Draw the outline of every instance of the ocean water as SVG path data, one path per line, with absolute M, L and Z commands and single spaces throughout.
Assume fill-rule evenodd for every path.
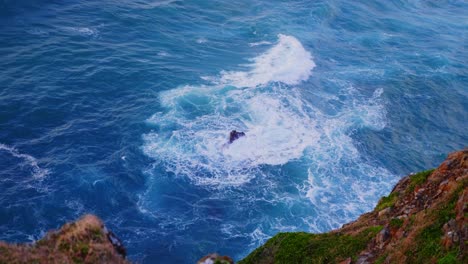
M 336 228 L 373 208 L 380 197 L 387 194 L 400 178 L 409 173 L 437 166 L 449 153 L 467 146 L 468 106 L 468 4 L 464 1 L 399 0 L 387 1 L 302 0 L 208 1 L 147 0 L 131 1 L 24 1 L 2 0 L 0 4 L 0 239 L 12 242 L 33 242 L 46 232 L 86 213 L 96 214 L 123 240 L 131 260 L 140 263 L 191 263 L 211 252 L 228 254 L 238 261 L 277 232 L 292 231 L 323 232 Z M 247 134 L 232 144 L 227 144 L 229 132 L 234 129 Z

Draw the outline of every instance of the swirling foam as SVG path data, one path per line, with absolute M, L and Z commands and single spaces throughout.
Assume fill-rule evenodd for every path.
M 43 169 L 38 166 L 38 164 L 37 159 L 30 155 L 26 154 L 20 153 L 16 148 L 8 146 L 4 144 L 0 143 L 0 150 L 6 151 L 7 152 L 11 155 L 19 159 L 21 159 L 25 162 L 27 166 L 31 167 L 32 175 L 33 179 L 41 179 L 45 177 L 49 172 L 47 169 Z
M 313 133 L 315 122 L 308 114 L 298 90 L 285 84 L 296 84 L 308 78 L 315 65 L 309 52 L 307 52 L 298 40 L 291 36 L 279 35 L 278 44 L 252 60 L 251 70 L 246 72 L 222 72 L 220 77 L 211 79 L 214 84 L 210 86 L 186 86 L 161 93 L 160 98 L 161 103 L 168 111 L 164 113 L 157 113 L 147 121 L 158 126 L 159 132 L 150 133 L 144 136 L 145 143 L 144 152 L 150 156 L 167 162 L 167 169 L 177 174 L 187 175 L 198 184 L 209 185 L 237 185 L 247 182 L 255 175 L 253 171 L 260 165 L 277 165 L 284 164 L 291 160 L 300 158 L 306 148 L 315 142 L 318 135 Z M 227 134 L 232 128 L 247 132 L 247 136 L 231 144 L 227 144 Z
M 205 77 L 211 84 L 198 86 L 188 85 L 159 93 L 159 100 L 164 109 L 147 120 L 155 129 L 144 136 L 143 152 L 156 160 L 156 164 L 180 177 L 187 177 L 193 184 L 207 188 L 223 189 L 215 200 L 236 200 L 239 204 L 240 215 L 255 215 L 255 211 L 243 212 L 242 205 L 275 204 L 286 218 L 251 219 L 249 227 L 233 233 L 232 227 L 238 224 L 235 219 L 222 229 L 223 233 L 249 238 L 255 247 L 273 233 L 307 228 L 318 232 L 335 228 L 371 208 L 377 198 L 390 188 L 395 179 L 388 171 L 372 164 L 362 157 L 352 138 L 353 133 L 361 129 L 380 130 L 386 126 L 385 109 L 381 96 L 384 91 L 379 87 L 370 98 L 363 96 L 350 83 L 342 82 L 337 85 L 340 89 L 338 95 L 316 92 L 314 96 L 320 97 L 327 107 L 334 104 L 339 105 L 332 111 L 325 111 L 319 106 L 313 105 L 306 97 L 304 91 L 314 87 L 304 87 L 304 81 L 311 77 L 315 65 L 311 55 L 295 37 L 279 35 L 278 42 L 263 53 L 252 59 L 245 71 L 222 71 L 217 77 Z M 141 212 L 152 214 L 150 190 L 141 197 Z M 246 136 L 227 145 L 229 131 L 233 129 L 246 132 Z M 279 175 L 272 171 L 290 163 L 295 175 Z M 280 187 L 283 183 L 296 189 L 298 194 L 285 193 Z M 234 187 L 238 194 L 227 192 L 225 187 Z M 288 209 L 294 217 L 287 219 Z M 255 186 L 248 184 L 255 179 Z M 261 185 L 261 191 L 254 188 Z M 291 177 L 286 180 L 278 177 Z

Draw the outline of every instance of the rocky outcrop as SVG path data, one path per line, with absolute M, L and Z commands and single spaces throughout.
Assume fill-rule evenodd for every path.
M 361 263 L 468 263 L 468 225 L 467 221 L 468 207 L 468 149 L 450 155 L 437 169 L 422 172 L 408 176 L 400 180 L 389 195 L 381 199 L 375 209 L 371 212 L 364 214 L 355 221 L 345 225 L 341 228 L 324 234 L 290 233 L 281 233 L 272 238 L 264 245 L 257 249 L 239 263 Z
M 212 253 L 214 254 L 210 254 L 204 257 L 197 262 L 197 264 L 234 264 L 234 262 L 230 257 L 226 256 L 221 256 L 216 253 Z
M 125 259 L 126 251 L 121 242 L 114 234 L 106 229 L 101 221 L 95 216 L 91 215 L 87 215 L 75 222 L 66 224 L 59 230 L 50 232 L 43 238 L 33 244 L 25 244 L 17 245 L 0 242 L 0 263 L 65 263 L 115 263 L 117 264 L 130 263 Z

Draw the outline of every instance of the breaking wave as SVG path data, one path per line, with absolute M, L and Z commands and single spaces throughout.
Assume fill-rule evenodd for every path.
M 153 127 L 153 131 L 144 135 L 143 153 L 156 160 L 157 165 L 179 177 L 186 177 L 194 184 L 205 188 L 224 189 L 228 187 L 236 188 L 240 193 L 227 192 L 223 194 L 215 192 L 216 199 L 236 200 L 241 204 L 262 203 L 281 204 L 282 210 L 289 211 L 298 206 L 307 210 L 290 220 L 270 218 L 268 224 L 256 225 L 255 232 L 294 231 L 300 226 L 317 232 L 337 227 L 344 222 L 351 220 L 374 204 L 374 199 L 390 188 L 395 178 L 385 169 L 374 165 L 364 159 L 354 144 L 352 136 L 355 131 L 361 129 L 382 130 L 386 125 L 385 108 L 381 98 L 384 89 L 377 88 L 371 97 L 362 96 L 356 88 L 348 84 L 343 84 L 338 95 L 321 92 L 316 93 L 323 101 L 339 105 L 334 111 L 326 111 L 311 102 L 306 95 L 313 87 L 307 82 L 315 66 L 312 56 L 297 39 L 291 36 L 279 35 L 277 43 L 258 56 L 249 60 L 244 71 L 221 71 L 218 76 L 204 78 L 210 84 L 202 85 L 187 85 L 160 93 L 159 99 L 164 111 L 156 113 L 147 121 Z M 228 145 L 228 134 L 233 129 L 246 132 L 245 136 Z M 266 237 L 242 232 L 233 235 L 250 237 L 253 245 L 258 245 Z M 141 197 L 142 211 L 151 213 L 149 192 Z M 297 190 L 298 197 L 293 198 L 281 189 L 284 184 L 291 186 Z M 294 175 L 284 175 L 275 170 L 284 166 L 293 167 Z M 254 184 L 266 189 L 255 194 L 251 193 Z
M 221 72 L 220 76 L 209 78 L 212 85 L 196 86 L 185 86 L 160 93 L 160 103 L 168 111 L 154 114 L 147 122 L 157 126 L 157 131 L 144 135 L 145 144 L 143 152 L 166 163 L 167 170 L 187 176 L 197 184 L 208 185 L 241 185 L 255 176 L 255 170 L 261 165 L 275 165 L 286 164 L 289 160 L 300 158 L 307 147 L 313 145 L 319 135 L 314 133 L 316 124 L 307 111 L 307 107 L 301 99 L 299 90 L 291 86 L 307 79 L 315 65 L 311 56 L 295 37 L 280 35 L 278 43 L 261 55 L 252 59 L 253 63 L 248 65 L 249 71 Z M 245 131 L 247 136 L 231 144 L 227 144 L 227 134 L 233 129 Z

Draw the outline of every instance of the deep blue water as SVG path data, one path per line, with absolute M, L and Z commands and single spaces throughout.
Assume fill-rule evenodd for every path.
M 126 244 L 130 260 L 145 263 L 193 263 L 207 253 L 218 252 L 239 259 L 279 231 L 321 232 L 335 228 L 373 208 L 380 196 L 387 194 L 397 180 L 408 173 L 437 166 L 450 152 L 467 146 L 468 88 L 468 4 L 464 1 L 344 1 L 299 0 L 295 1 L 149 1 L 26 1 L 0 0 L 0 240 L 15 242 L 35 241 L 46 232 L 86 213 L 97 214 Z M 247 135 L 230 145 L 226 144 L 231 129 L 245 131 Z

